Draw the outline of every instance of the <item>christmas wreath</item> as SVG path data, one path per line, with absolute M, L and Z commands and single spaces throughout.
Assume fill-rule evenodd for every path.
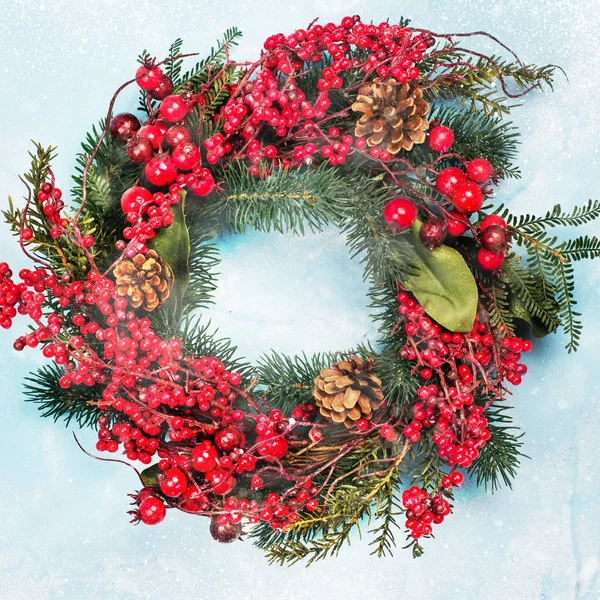
M 21 208 L 10 202 L 4 216 L 33 266 L 14 275 L 7 263 L 0 263 L 0 326 L 9 329 L 17 315 L 30 318 L 30 330 L 15 339 L 15 350 L 38 347 L 50 362 L 27 379 L 26 395 L 47 416 L 98 428 L 97 458 L 127 464 L 138 474 L 142 487 L 133 497 L 132 521 L 153 525 L 163 521 L 168 508 L 208 517 L 212 536 L 223 543 L 238 539 L 244 532 L 276 562 L 315 561 L 339 551 L 355 527 L 370 523 L 373 552 L 383 556 L 394 546 L 394 527 L 405 527 L 413 554 L 451 512 L 454 494 L 466 475 L 493 490 L 514 478 L 523 445 L 505 400 L 527 371 L 521 359 L 533 347 L 530 338 L 564 329 L 569 352 L 576 349 L 581 332 L 580 315 L 575 311 L 573 262 L 600 256 L 600 240 L 586 235 L 564 240 L 547 232 L 550 227 L 583 225 L 600 216 L 600 202 L 593 201 L 566 213 L 557 204 L 543 216 L 513 215 L 495 197 L 494 188 L 504 179 L 520 176 L 515 161 L 519 133 L 504 119 L 519 98 L 552 82 L 557 68 L 529 66 L 489 34 L 439 34 L 401 24 L 365 24 L 357 16 L 269 37 L 258 60 L 240 63 L 229 55 L 240 33 L 232 28 L 208 57 L 185 71 L 181 39 L 173 43 L 165 61 L 142 53 L 136 74 L 113 95 L 106 117 L 85 138 L 69 202 L 64 198 L 51 170 L 56 148 L 35 145 L 30 171 L 22 177 L 28 192 Z M 231 341 L 219 339 L 200 319 L 215 287 L 219 235 L 256 230 L 300 234 L 334 224 L 345 234 L 352 255 L 362 262 L 381 339 L 350 351 L 291 357 L 271 353 L 252 366 L 237 357 Z M 121 90 L 135 83 L 142 89 L 137 113 L 114 114 Z M 487 56 L 466 46 L 477 35 L 497 44 L 498 55 Z

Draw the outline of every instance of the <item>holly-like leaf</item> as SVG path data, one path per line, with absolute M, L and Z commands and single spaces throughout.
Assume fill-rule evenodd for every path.
M 172 312 L 176 315 L 180 315 L 183 309 L 183 299 L 190 281 L 190 269 L 189 265 L 190 251 L 190 237 L 185 218 L 185 192 L 181 192 L 181 202 L 172 206 L 171 209 L 174 219 L 172 224 L 168 227 L 160 229 L 149 245 L 153 249 L 170 265 L 174 275 L 174 284 L 169 298 L 161 308 L 161 310 Z
M 414 273 L 402 282 L 403 286 L 414 294 L 428 315 L 444 327 L 453 332 L 466 332 L 471 330 L 475 319 L 478 302 L 478 291 L 474 277 L 461 254 L 448 246 L 443 245 L 431 251 L 422 243 L 419 234 L 422 223 L 417 220 L 408 237 L 415 250 L 414 265 Z

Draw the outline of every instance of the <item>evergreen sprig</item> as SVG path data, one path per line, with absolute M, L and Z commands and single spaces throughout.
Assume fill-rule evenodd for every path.
M 64 373 L 63 367 L 50 363 L 25 378 L 25 401 L 36 404 L 43 417 L 49 417 L 56 421 L 63 420 L 66 427 L 73 421 L 80 427 L 95 426 L 100 412 L 97 406 L 89 402 L 100 400 L 103 387 L 97 384 L 91 387 L 81 385 L 64 389 L 59 382 Z
M 325 165 L 315 169 L 276 170 L 264 178 L 257 178 L 251 175 L 245 165 L 234 163 L 227 168 L 223 175 L 225 193 L 219 198 L 215 199 L 207 211 L 208 215 L 220 215 L 220 232 L 241 233 L 251 230 L 286 233 L 303 235 L 307 229 L 311 231 L 318 231 L 339 217 L 338 203 L 348 192 L 348 182 L 337 170 L 329 168 Z
M 523 446 L 522 435 L 518 427 L 514 425 L 509 406 L 495 404 L 485 412 L 491 437 L 480 451 L 480 455 L 473 465 L 470 470 L 478 486 L 482 485 L 493 492 L 497 490 L 503 485 L 512 487 L 512 481 L 516 475 L 521 458 L 528 458 L 520 451 Z

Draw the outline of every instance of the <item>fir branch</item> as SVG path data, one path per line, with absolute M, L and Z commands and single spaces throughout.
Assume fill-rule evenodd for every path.
M 491 436 L 485 446 L 481 449 L 479 457 L 473 464 L 470 471 L 475 478 L 478 486 L 483 484 L 486 490 L 490 489 L 493 493 L 503 485 L 512 486 L 512 480 L 515 478 L 521 457 L 528 457 L 519 450 L 524 446 L 521 440 L 523 434 L 519 433 L 519 428 L 513 425 L 512 417 L 509 413 L 512 407 L 494 405 L 485 412 Z
M 207 213 L 221 216 L 221 229 L 234 233 L 242 233 L 252 229 L 268 232 L 272 230 L 282 233 L 304 234 L 307 227 L 312 231 L 318 231 L 333 221 L 338 216 L 337 201 L 347 193 L 347 182 L 336 170 L 325 166 L 314 169 L 277 170 L 264 178 L 256 178 L 251 175 L 245 165 L 233 163 L 227 168 L 223 175 L 225 194 L 214 201 Z
M 239 39 L 242 35 L 241 31 L 234 27 L 227 30 L 224 34 L 222 40 L 218 41 L 216 47 L 211 48 L 209 55 L 204 59 L 196 63 L 194 67 L 183 74 L 180 78 L 179 82 L 174 88 L 174 93 L 180 92 L 184 89 L 190 89 L 194 92 L 200 91 L 201 86 L 205 84 L 208 80 L 209 73 L 211 68 L 217 68 L 226 61 L 229 50 L 234 47 L 239 43 Z
M 341 358 L 340 353 L 318 353 L 309 357 L 305 354 L 292 357 L 274 352 L 260 358 L 257 366 L 258 384 L 257 390 L 266 397 L 270 405 L 289 414 L 298 403 L 312 402 L 312 391 L 314 387 L 314 379 L 322 369 L 330 366 Z
M 54 421 L 64 420 L 65 426 L 69 426 L 71 421 L 75 421 L 79 427 L 91 426 L 96 424 L 98 417 L 101 413 L 96 405 L 89 403 L 101 399 L 102 386 L 96 385 L 89 387 L 84 385 L 74 386 L 66 389 L 60 386 L 59 382 L 64 373 L 64 369 L 53 363 L 40 368 L 36 372 L 25 378 L 25 401 L 36 404 L 43 417 L 52 417 Z
M 180 82 L 180 77 L 183 65 L 183 58 L 175 58 L 182 54 L 183 39 L 177 38 L 170 46 L 168 52 L 168 61 L 165 67 L 165 74 L 170 78 L 173 83 L 174 88 L 178 86 Z
M 238 356 L 238 349 L 230 339 L 218 337 L 218 329 L 213 330 L 210 322 L 203 323 L 201 318 L 188 316 L 181 323 L 179 329 L 174 335 L 181 340 L 184 354 L 198 356 L 217 357 L 226 364 L 229 370 L 239 372 L 242 376 L 244 381 L 243 385 L 248 384 L 255 372 L 255 368 L 244 359 Z M 158 334 L 165 338 L 163 329 L 157 329 Z
M 383 218 L 383 211 L 392 191 L 381 185 L 380 176 L 373 177 L 350 173 L 348 177 L 348 192 L 338 203 L 339 208 L 343 214 L 343 220 L 340 225 L 346 236 L 352 259 L 358 258 L 364 269 L 364 279 L 371 282 L 377 287 L 392 288 L 405 279 L 413 272 L 415 256 L 413 247 L 403 234 L 392 235 L 386 228 Z
M 515 165 L 520 141 L 520 134 L 517 128 L 510 122 L 504 121 L 500 118 L 486 115 L 480 112 L 475 113 L 453 106 L 443 106 L 433 108 L 430 118 L 436 120 L 442 124 L 451 128 L 455 135 L 455 141 L 452 149 L 453 153 L 459 154 L 468 160 L 480 157 L 487 159 L 492 165 L 495 171 L 505 178 L 520 178 L 520 169 Z M 416 145 L 410 153 L 413 164 L 426 164 L 432 162 L 438 156 L 426 145 Z M 442 162 L 438 167 L 455 166 L 462 166 L 455 159 Z
M 519 229 L 523 229 L 529 232 L 543 231 L 550 227 L 556 227 L 560 226 L 569 227 L 579 227 L 588 223 L 600 217 L 600 200 L 594 200 L 590 199 L 586 204 L 574 207 L 571 212 L 563 211 L 560 204 L 557 204 L 543 216 L 539 217 L 527 214 L 516 216 L 511 214 L 505 205 L 500 205 L 494 212 L 502 216 L 510 226 Z
M 561 325 L 554 296 L 554 286 L 550 287 L 550 283 L 544 285 L 540 285 L 540 278 L 535 276 L 531 269 L 520 267 L 514 256 L 507 258 L 502 268 L 503 276 L 502 278 L 514 293 L 520 298 L 530 315 L 539 319 L 550 333 L 554 331 Z M 551 294 L 547 295 L 551 290 Z

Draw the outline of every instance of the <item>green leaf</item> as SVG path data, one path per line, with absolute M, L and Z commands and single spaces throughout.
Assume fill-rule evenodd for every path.
M 145 469 L 141 473 L 141 478 L 144 485 L 149 487 L 159 488 L 158 478 L 158 474 L 160 470 L 157 463 Z
M 190 253 L 190 237 L 185 218 L 185 192 L 181 192 L 181 203 L 172 206 L 171 211 L 174 218 L 173 222 L 169 227 L 160 229 L 156 236 L 149 245 L 153 249 L 169 264 L 174 274 L 174 284 L 170 296 L 161 309 L 168 311 L 174 311 L 176 315 L 180 315 L 183 309 L 183 299 L 190 280 L 190 269 L 189 265 Z
M 410 233 L 409 238 L 415 250 L 414 267 L 416 271 L 402 282 L 405 288 L 412 292 L 423 307 L 427 314 L 444 327 L 453 332 L 465 332 L 471 330 L 476 316 L 478 301 L 478 292 L 475 280 L 462 255 L 457 251 L 444 245 L 431 251 L 422 243 L 419 234 L 422 223 L 417 220 Z
M 523 321 L 529 324 L 531 328 L 532 335 L 537 338 L 542 338 L 549 334 L 550 330 L 543 323 L 540 319 L 533 316 L 526 306 L 523 300 L 515 294 L 511 293 L 509 297 L 510 312 L 515 318 Z

